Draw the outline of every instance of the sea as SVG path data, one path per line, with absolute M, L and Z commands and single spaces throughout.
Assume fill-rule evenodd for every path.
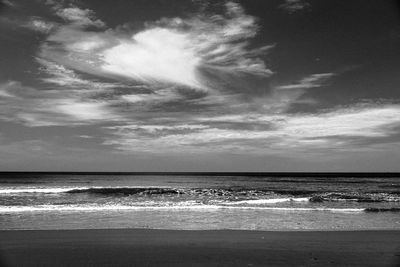
M 308 231 L 313 230 L 400 230 L 400 176 L 395 174 L 291 173 L 23 173 L 0 173 L 0 230 L 35 229 L 96 229 L 129 228 L 201 230 L 219 229 Z

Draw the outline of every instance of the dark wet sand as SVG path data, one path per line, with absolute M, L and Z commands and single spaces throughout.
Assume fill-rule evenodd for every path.
M 118 230 L 82 230 L 38 231 L 0 231 L 0 266 L 7 266 L 363 266 L 400 266 L 400 231 L 296 232 L 229 231 L 227 230 L 213 231 L 137 230 L 122 229 Z

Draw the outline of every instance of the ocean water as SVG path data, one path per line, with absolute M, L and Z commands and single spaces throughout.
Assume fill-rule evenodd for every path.
M 64 173 L 60 174 L 20 173 L 1 173 L 0 178 L 0 229 L 72 229 L 117 228 L 188 229 L 236 229 L 259 230 L 337 230 L 400 229 L 400 177 L 362 177 L 362 175 L 313 175 L 223 174 L 157 174 L 80 174 Z

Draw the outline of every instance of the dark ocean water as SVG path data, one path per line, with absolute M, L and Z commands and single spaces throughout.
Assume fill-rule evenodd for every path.
M 170 229 L 243 229 L 266 230 L 329 230 L 400 229 L 400 178 L 395 176 L 373 175 L 366 177 L 359 175 L 322 174 L 318 175 L 262 174 L 197 174 L 146 174 L 75 174 L 3 173 L 0 177 L 0 229 L 64 229 L 87 228 L 147 228 Z

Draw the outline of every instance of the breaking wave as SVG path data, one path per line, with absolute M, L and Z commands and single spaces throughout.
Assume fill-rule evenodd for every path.
M 65 192 L 74 194 L 79 193 L 89 193 L 96 194 L 113 195 L 118 194 L 125 195 L 146 194 L 150 195 L 173 194 L 179 194 L 184 192 L 181 190 L 169 188 L 152 188 L 130 187 L 104 187 L 102 188 L 93 188 L 75 189 L 69 190 Z
M 276 199 L 264 199 L 248 200 L 236 201 L 228 203 L 225 203 L 225 205 L 247 204 L 268 204 L 272 204 L 286 202 L 292 202 L 290 201 L 299 202 L 305 202 L 309 201 L 309 198 L 278 198 Z
M 400 197 L 398 194 L 382 193 L 343 193 L 332 192 L 328 193 L 319 194 L 315 195 L 310 198 L 310 202 L 314 202 L 335 201 L 346 201 L 365 202 L 369 203 L 378 202 L 400 202 Z

